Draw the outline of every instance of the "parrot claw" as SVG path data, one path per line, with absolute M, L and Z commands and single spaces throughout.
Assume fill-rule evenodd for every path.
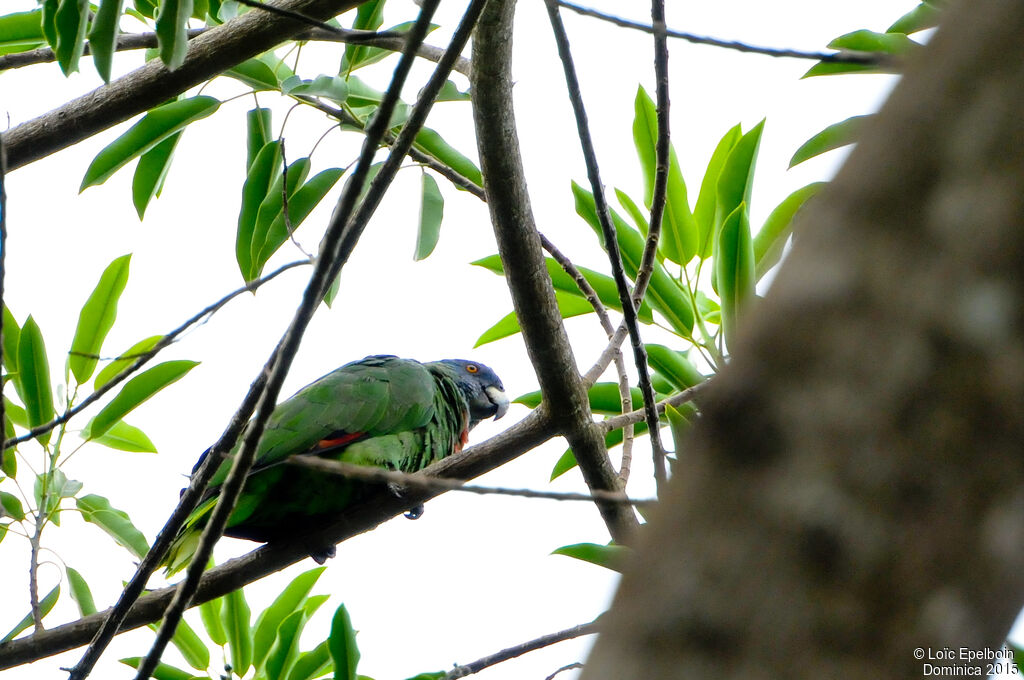
M 414 520 L 418 519 L 424 514 L 425 510 L 425 506 L 422 504 L 418 504 L 418 505 L 410 509 L 403 514 L 407 519 Z
M 336 555 L 336 546 L 332 545 L 331 546 L 310 551 L 310 556 L 316 563 L 321 565 L 325 563 L 327 559 L 334 558 Z

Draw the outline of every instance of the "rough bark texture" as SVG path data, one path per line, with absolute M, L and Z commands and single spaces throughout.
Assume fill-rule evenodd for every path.
M 619 491 L 622 487 L 608 457 L 603 431 L 593 420 L 586 392 L 556 302 L 529 199 L 519 146 L 512 103 L 511 54 L 515 0 L 491 0 L 481 17 L 474 40 L 471 83 L 476 131 L 486 197 L 502 262 L 531 362 L 535 369 L 545 402 L 544 411 L 570 443 L 589 488 L 605 491 Z M 613 539 L 623 544 L 630 542 L 638 522 L 631 507 L 621 504 L 600 502 L 596 503 Z
M 804 214 L 790 258 L 764 302 L 751 315 L 732 361 L 703 401 L 704 416 L 677 468 L 667 497 L 642 535 L 637 560 L 625 577 L 583 678 L 587 680 L 634 678 L 902 678 L 926 676 L 925 663 L 944 668 L 967 664 L 959 650 L 998 649 L 1024 599 L 1024 84 L 1024 4 L 1017 0 L 979 0 L 957 4 L 921 59 L 914 63 L 831 187 Z M 928 660 L 949 646 L 954 660 Z

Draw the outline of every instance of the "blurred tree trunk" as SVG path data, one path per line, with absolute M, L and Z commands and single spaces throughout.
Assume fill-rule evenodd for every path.
M 751 315 L 732 362 L 702 403 L 704 417 L 679 459 L 669 493 L 641 537 L 637 560 L 625 577 L 583 677 L 587 680 L 634 678 L 902 678 L 927 676 L 926 663 L 947 668 L 967 663 L 959 651 L 998 650 L 1024 598 L 1024 3 L 1018 0 L 980 0 L 958 3 L 870 127 L 833 184 L 802 217 L 793 251 L 768 295 Z M 928 660 L 949 647 L 955 659 Z

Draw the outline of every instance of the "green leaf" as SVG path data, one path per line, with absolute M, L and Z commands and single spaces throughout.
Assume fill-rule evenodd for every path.
M 87 427 L 88 435 L 83 434 L 87 439 L 101 436 L 116 422 L 161 390 L 180 379 L 199 363 L 182 359 L 159 364 L 130 379 L 116 396 L 92 419 Z
M 135 362 L 139 358 L 153 348 L 164 336 L 155 334 L 137 343 L 121 354 L 115 360 L 99 371 L 94 380 L 94 389 L 98 389 L 116 377 Z
M 698 250 L 698 231 L 688 203 L 687 191 L 674 148 L 670 144 L 667 193 L 663 221 L 662 238 L 660 244 L 666 257 L 676 263 L 687 264 Z M 639 86 L 635 100 L 635 116 L 633 124 L 633 136 L 643 172 L 645 191 L 644 201 L 648 208 L 652 205 L 656 169 L 656 146 L 658 133 L 657 113 L 655 103 L 643 88 Z
M 478 347 L 515 334 L 521 331 L 515 312 L 511 312 L 483 333 L 477 340 L 474 347 Z M 593 312 L 593 307 L 584 299 L 578 296 L 556 291 L 555 295 L 557 304 L 561 317 L 565 319 Z
M 43 32 L 42 25 L 43 11 L 39 9 L 30 11 L 13 13 L 0 17 L 0 54 L 5 54 L 24 51 L 38 47 L 46 42 L 46 37 Z
M 155 680 L 200 680 L 197 676 L 185 670 L 180 669 L 160 661 L 157 666 L 152 675 Z M 144 657 L 131 657 L 118 660 L 124 664 L 129 666 L 134 669 L 138 669 Z
M 160 0 L 159 9 L 155 24 L 159 53 L 161 59 L 169 70 L 173 71 L 182 65 L 186 57 L 188 49 L 188 22 L 193 10 L 193 0 Z
M 287 170 L 275 175 L 274 183 L 270 186 L 257 211 L 252 237 L 251 250 L 252 269 L 248 281 L 258 278 L 266 261 L 287 238 L 287 232 L 283 224 L 283 199 L 285 175 L 287 175 L 287 192 L 289 200 L 290 215 L 292 211 L 291 200 L 308 175 L 311 160 L 305 156 L 288 165 Z M 270 238 L 271 226 L 278 217 L 282 220 L 280 229 L 284 233 L 279 240 Z
M 78 571 L 69 566 L 65 566 L 71 596 L 77 605 L 81 616 L 87 616 L 93 614 L 97 611 L 92 594 L 87 582 Z
M 728 130 L 718 143 L 710 158 L 703 178 L 693 214 L 699 233 L 699 254 L 702 259 L 707 259 L 712 254 L 715 231 L 715 219 L 717 200 L 717 188 L 720 175 L 730 153 L 743 136 L 740 125 L 738 124 Z
M 88 21 L 89 0 L 59 0 L 58 6 L 54 15 L 54 28 L 56 32 L 56 43 L 54 52 L 59 65 L 65 75 L 69 74 L 78 70 L 78 63 L 83 52 Z
M 455 83 L 451 80 L 446 80 L 434 102 L 461 101 L 471 101 L 471 96 L 469 91 L 460 91 Z
M 127 513 L 112 507 L 106 498 L 95 494 L 90 494 L 76 499 L 76 504 L 81 513 L 84 520 L 100 528 L 110 536 L 120 545 L 127 549 L 140 559 L 148 552 L 149 546 L 144 536 L 132 523 Z
M 307 615 L 305 611 L 299 610 L 292 612 L 281 621 L 272 647 L 266 657 L 265 672 L 268 680 L 280 680 L 285 677 L 298 654 L 299 637 L 304 626 Z
M 781 256 L 786 241 L 792 230 L 792 221 L 807 200 L 818 193 L 827 183 L 823 182 L 815 182 L 794 191 L 775 208 L 765 221 L 753 241 L 756 276 L 758 281 L 776 264 Z
M 648 343 L 646 346 L 649 365 L 668 380 L 676 391 L 680 391 L 704 382 L 705 376 L 681 353 L 659 344 Z
M 157 453 L 157 449 L 151 440 L 139 429 L 120 420 L 115 422 L 102 436 L 91 439 L 96 443 L 118 450 L 130 452 L 136 452 Z
M 203 603 L 198 606 L 200 616 L 206 631 L 211 640 L 217 645 L 224 646 L 227 641 L 227 636 L 221 618 L 221 614 L 223 602 L 223 596 Z
M 579 543 L 558 548 L 550 553 L 556 555 L 563 555 L 587 562 L 609 569 L 620 572 L 632 551 L 628 547 L 611 544 L 605 545 L 590 543 Z
M 233 672 L 240 677 L 245 675 L 252 665 L 253 651 L 253 641 L 250 626 L 250 610 L 244 596 L 243 592 L 240 588 L 224 596 L 224 607 L 222 611 L 222 619 L 231 651 L 230 655 Z
M 549 480 L 550 482 L 567 472 L 575 468 L 578 464 L 572 450 L 568 448 L 558 460 L 552 470 Z
M 247 60 L 224 72 L 225 75 L 240 81 L 257 91 L 279 90 L 282 81 L 294 75 L 290 68 L 286 66 L 272 55 L 265 55 Z
M 136 11 L 143 15 L 145 17 L 151 19 L 155 17 L 158 0 L 134 0 L 134 4 Z
M 241 273 L 247 282 L 252 280 L 253 264 L 252 256 L 257 217 L 261 206 L 280 173 L 281 161 L 280 141 L 273 141 L 266 144 L 259 152 L 250 166 L 243 186 L 241 206 L 236 237 L 236 257 Z
M 745 203 L 749 210 L 753 182 L 759 145 L 765 121 L 763 120 L 739 139 L 729 154 L 719 176 L 716 193 L 715 216 L 712 251 L 717 247 L 719 233 L 726 217 L 732 213 L 741 203 Z M 718 292 L 717 267 L 712 270 L 712 287 Z
M 57 601 L 60 593 L 59 583 L 45 596 L 39 601 L 40 616 L 44 617 L 50 612 Z M 9 632 L 0 640 L 0 644 L 10 641 L 23 631 L 33 625 L 33 617 L 31 611 Z
M 910 39 L 903 33 L 890 32 L 880 33 L 867 30 L 860 30 L 837 37 L 827 45 L 830 49 L 885 54 L 899 56 L 921 48 L 920 44 Z M 884 65 L 829 62 L 819 62 L 810 68 L 802 77 L 807 77 L 856 73 L 877 73 L 894 72 L 892 65 Z
M 100 0 L 89 34 L 89 45 L 95 67 L 100 76 L 105 82 L 109 82 L 110 78 L 113 54 L 116 50 L 116 43 L 118 32 L 118 24 L 122 11 L 124 0 Z
M 260 151 L 271 141 L 272 109 L 266 108 L 255 108 L 248 111 L 246 115 L 247 135 L 247 147 L 246 170 L 250 169 Z
M 410 678 L 407 680 L 441 680 L 447 677 L 447 671 L 437 671 L 435 672 L 424 672 Z
M 864 120 L 870 118 L 870 115 L 860 115 L 850 117 L 843 121 L 830 125 L 810 138 L 799 147 L 792 157 L 789 163 L 789 169 L 809 159 L 838 148 L 854 143 L 859 133 Z
M 145 153 L 164 140 L 193 122 L 208 116 L 216 111 L 220 104 L 219 100 L 208 96 L 198 96 L 173 102 L 152 109 L 127 131 L 99 152 L 87 170 L 80 188 L 81 191 L 91 186 L 101 184 L 127 163 Z
M 330 656 L 329 641 L 325 640 L 311 651 L 303 653 L 297 658 L 288 675 L 287 680 L 311 680 L 321 677 L 332 670 L 333 664 Z
M 901 33 L 907 35 L 937 26 L 941 15 L 941 10 L 937 7 L 923 2 L 901 17 L 887 29 L 885 33 Z
M 52 395 L 48 360 L 42 334 L 34 319 L 30 314 L 21 330 L 18 347 L 18 362 L 19 369 L 15 383 L 19 394 L 26 407 L 29 425 L 33 428 L 51 421 L 55 414 Z M 45 445 L 49 441 L 50 432 L 42 434 L 37 438 Z
M 433 129 L 424 126 L 417 134 L 414 143 L 415 148 L 433 157 L 473 182 L 478 186 L 483 187 L 482 173 L 474 162 L 450 145 Z
M 181 618 L 170 641 L 178 650 L 189 665 L 194 669 L 205 672 L 210 665 L 210 653 L 204 642 L 185 620 Z M 152 626 L 154 630 L 158 627 L 154 623 Z
M 292 96 L 323 97 L 339 105 L 344 104 L 348 96 L 348 86 L 345 80 L 337 76 L 330 76 L 322 74 L 311 80 L 304 80 L 296 76 L 290 77 L 281 83 L 281 90 L 283 94 Z
M 160 142 L 140 157 L 133 179 L 132 188 L 133 202 L 140 220 L 142 220 L 146 209 L 153 198 L 160 195 L 173 157 L 174 151 L 184 131 L 179 131 Z
M 97 365 L 102 345 L 116 318 L 118 301 L 127 284 L 131 254 L 127 254 L 112 261 L 103 272 L 97 284 L 81 310 L 70 352 L 69 363 L 71 370 L 79 384 L 84 384 L 92 375 Z
M 584 267 L 576 267 L 597 294 L 602 303 L 607 307 L 621 312 L 621 304 L 614 280 L 609 276 Z M 545 263 L 555 289 L 576 296 L 583 297 L 582 291 L 571 276 L 552 258 L 545 258 Z M 499 255 L 492 255 L 471 263 L 503 276 L 504 272 Z M 644 301 L 638 311 L 638 319 L 644 323 L 653 323 L 653 318 L 650 306 Z
M 620 204 L 626 211 L 629 215 L 637 229 L 646 237 L 649 231 L 649 225 L 647 216 L 627 194 L 619 189 L 615 189 L 616 197 Z M 659 253 L 660 261 L 664 262 L 664 255 Z
M 356 670 L 360 656 L 355 637 L 356 633 L 353 627 L 347 610 L 343 604 L 338 607 L 333 617 L 329 642 L 329 650 L 334 663 L 335 675 L 335 680 L 356 680 Z
M 684 337 L 689 337 L 694 321 L 692 308 L 683 287 L 671 277 L 660 263 L 655 262 L 648 290 L 645 297 L 646 301 L 667 320 L 676 333 Z M 644 237 L 636 230 L 629 226 L 614 210 L 610 210 L 626 273 L 631 278 L 635 277 L 640 265 L 645 243 Z M 574 195 L 576 211 L 594 230 L 603 243 L 603 236 L 597 217 L 593 195 L 574 182 L 571 187 Z
M 302 573 L 290 582 L 270 606 L 261 613 L 255 625 L 253 636 L 253 647 L 254 651 L 253 664 L 259 668 L 269 651 L 277 634 L 278 628 L 283 620 L 291 613 L 299 610 L 315 583 L 326 568 L 321 566 Z
M 385 0 L 371 0 L 360 5 L 352 25 L 353 30 L 375 31 L 383 24 L 383 11 Z M 339 73 L 347 74 L 362 65 L 365 57 L 369 52 L 371 48 L 352 43 L 346 45 L 339 71 Z
M 56 50 L 57 40 L 57 35 L 55 15 L 60 5 L 60 0 L 42 0 L 41 29 L 47 42 L 52 49 Z
M 23 521 L 26 516 L 20 499 L 13 494 L 4 491 L 0 491 L 0 508 L 2 508 L 3 514 L 17 521 Z
M 5 304 L 2 309 L 3 363 L 8 373 L 18 373 L 18 349 L 21 330 L 16 320 L 8 307 Z
M 276 201 L 270 200 L 275 187 L 280 193 L 280 186 L 275 184 L 258 213 L 256 229 L 254 235 L 253 273 L 255 278 L 259 277 L 267 261 L 289 238 L 288 228 L 285 222 L 283 209 L 279 207 L 265 234 L 261 229 L 263 215 L 272 213 L 280 204 L 280 200 Z M 304 221 L 335 185 L 345 171 L 340 168 L 329 168 L 317 174 L 306 182 L 297 191 L 289 190 L 288 208 L 289 220 L 293 233 Z M 296 183 L 300 182 L 309 170 L 305 167 L 298 167 Z M 292 180 L 292 167 L 299 165 L 299 160 L 289 168 L 289 187 L 294 187 Z M 256 251 L 256 241 L 263 234 L 263 244 Z
M 733 347 L 737 325 L 737 317 L 742 314 L 745 307 L 754 296 L 755 272 L 753 245 L 745 203 L 741 203 L 726 219 L 719 235 L 715 264 L 721 301 L 722 319 L 722 326 L 727 346 Z
M 419 261 L 427 258 L 433 251 L 438 241 L 444 208 L 444 199 L 434 178 L 424 171 L 422 175 L 421 190 L 421 202 L 415 254 L 413 260 Z
M 677 456 L 683 449 L 686 440 L 686 436 L 689 430 L 690 422 L 682 412 L 671 405 L 667 403 L 665 412 L 672 433 L 675 450 Z

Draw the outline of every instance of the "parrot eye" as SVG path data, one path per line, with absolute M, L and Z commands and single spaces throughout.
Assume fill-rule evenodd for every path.
M 465 368 L 468 373 L 474 374 L 478 373 L 479 369 L 478 365 L 472 364 L 467 364 Z

